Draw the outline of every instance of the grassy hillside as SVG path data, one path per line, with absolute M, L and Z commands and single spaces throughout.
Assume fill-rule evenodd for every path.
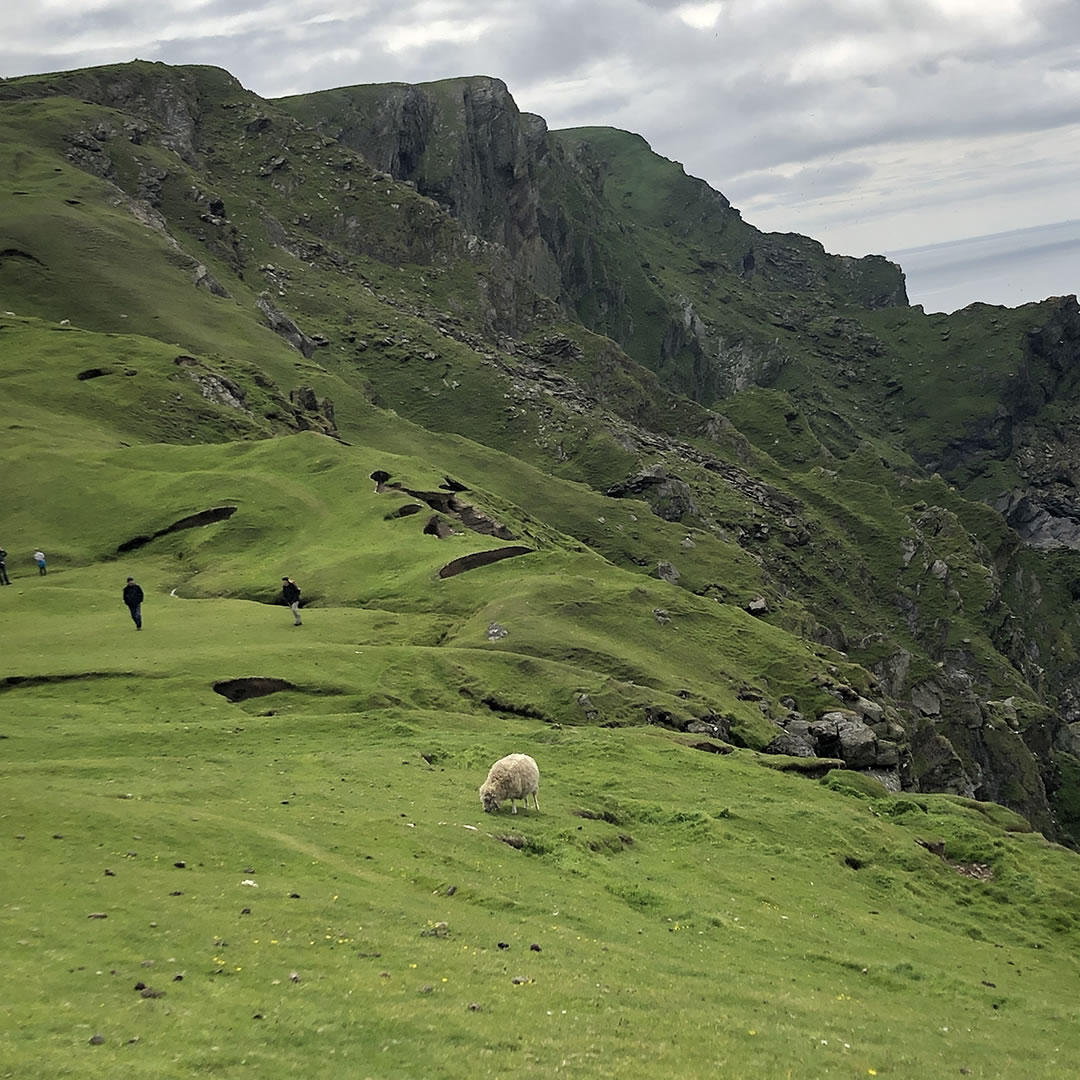
M 0 680 L 0 860 L 10 869 L 0 922 L 13 993 L 0 1005 L 0 1075 L 105 1077 L 309 1071 L 314 1054 L 328 1076 L 891 1076 L 1060 1077 L 1076 1052 L 1080 861 L 1064 844 L 1080 841 L 1077 572 L 1071 552 L 1028 549 L 984 499 L 1038 471 L 1024 448 L 1070 417 L 1073 327 L 1067 305 L 961 314 L 941 324 L 904 305 L 899 276 L 886 262 L 829 257 L 813 240 L 757 233 L 718 195 L 628 133 L 591 129 L 549 135 L 490 78 L 263 101 L 217 69 L 137 63 L 0 83 L 0 462 L 6 479 L 0 529 L 14 585 L 0 589 L 8 631 Z M 540 762 L 540 811 L 483 815 L 476 790 L 494 759 L 517 750 Z M 147 593 L 140 633 L 119 600 L 130 574 Z M 282 574 L 303 587 L 303 626 L 279 602 Z M 407 147 L 419 148 L 421 183 L 399 174 Z
M 450 615 L 404 611 L 384 597 L 353 608 L 318 599 L 295 629 L 285 610 L 246 600 L 174 597 L 176 552 L 150 548 L 113 564 L 55 568 L 45 580 L 19 574 L 2 597 L 19 632 L 4 691 L 4 859 L 11 872 L 2 915 L 9 973 L 30 992 L 8 999 L 0 1044 L 11 1075 L 176 1075 L 301 1069 L 314 1051 L 331 1075 L 502 1075 L 509 1054 L 516 1074 L 542 1076 L 572 1060 L 584 1075 L 729 1074 L 922 1076 L 966 1069 L 971 1076 L 1060 1075 L 1075 1023 L 1078 862 L 1001 809 L 937 796 L 872 797 L 764 768 L 752 751 L 707 755 L 654 728 L 608 728 L 510 715 L 474 703 L 482 688 L 509 694 L 551 683 L 550 699 L 529 702 L 553 710 L 569 690 L 587 689 L 606 707 L 611 679 L 508 651 L 520 623 L 504 614 L 508 637 L 491 647 L 481 631 L 438 646 Z M 475 789 L 495 756 L 525 748 L 542 764 L 541 811 L 484 816 Z M 285 680 L 294 688 L 234 704 L 212 690 L 221 680 L 254 675 Z M 146 587 L 145 630 L 137 635 L 119 602 L 119 582 L 133 572 Z M 247 564 L 267 579 L 295 560 L 267 542 L 245 546 Z M 383 575 L 365 559 L 352 575 L 363 588 Z M 485 568 L 473 583 L 503 592 Z M 919 845 L 944 843 L 946 860 Z

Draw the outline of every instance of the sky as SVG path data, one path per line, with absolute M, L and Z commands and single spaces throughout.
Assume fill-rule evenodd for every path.
M 1080 160 L 1080 0 L 401 0 L 35 0 L 7 8 L 0 43 L 0 74 L 6 77 L 135 59 L 220 65 L 265 98 L 367 82 L 419 82 L 471 73 L 504 79 L 522 109 L 542 115 L 552 128 L 609 124 L 642 134 L 654 148 L 722 191 L 750 222 L 764 229 L 803 232 L 844 254 L 895 251 L 1077 219 L 1075 164 Z M 1075 292 L 1075 280 L 1055 291 Z

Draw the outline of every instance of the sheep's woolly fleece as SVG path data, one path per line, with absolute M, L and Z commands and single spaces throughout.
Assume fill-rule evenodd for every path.
M 539 811 L 538 795 L 539 777 L 538 766 L 533 758 L 525 754 L 515 753 L 502 758 L 491 766 L 486 780 L 479 790 L 484 810 L 490 812 L 498 810 L 501 803 L 509 799 L 514 813 L 518 813 L 514 800 L 523 800 L 528 809 L 528 796 L 532 794 L 535 807 Z

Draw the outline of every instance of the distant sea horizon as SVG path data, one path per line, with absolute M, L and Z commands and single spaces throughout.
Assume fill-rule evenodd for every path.
M 1050 297 L 1080 293 L 1080 219 L 885 252 L 887 258 L 900 264 L 906 275 L 908 296 L 911 304 L 922 304 L 927 312 L 952 312 L 975 302 L 1012 307 Z

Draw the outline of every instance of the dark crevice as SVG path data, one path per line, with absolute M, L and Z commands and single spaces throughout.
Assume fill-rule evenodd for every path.
M 92 368 L 79 372 L 76 376 L 77 380 L 84 381 L 97 378 L 115 373 L 115 370 L 111 368 Z
M 454 560 L 442 567 L 439 572 L 439 578 L 447 578 L 510 558 L 531 553 L 533 549 L 521 546 L 511 546 L 497 549 L 473 553 Z
M 455 534 L 452 525 L 437 514 L 431 517 L 426 524 L 423 531 L 424 535 L 430 535 L 435 536 L 441 540 Z
M 503 540 L 512 540 L 517 538 L 515 534 L 503 525 L 469 504 L 462 503 L 454 498 L 454 508 L 459 515 L 462 523 L 472 530 L 485 535 L 491 535 Z
M 713 742 L 708 740 L 702 740 L 684 744 L 692 748 L 701 751 L 715 754 L 724 755 L 734 752 L 735 747 L 731 745 Z
M 6 248 L 0 251 L 0 260 L 9 258 L 20 259 L 28 261 L 43 267 L 46 265 L 28 252 L 15 248 Z
M 423 507 L 421 505 L 413 503 L 414 504 L 405 504 L 384 516 L 384 520 L 388 521 L 405 517 L 411 516 L 422 511 Z
M 0 692 L 7 690 L 78 681 L 83 681 L 143 677 L 131 672 L 84 672 L 68 674 L 25 676 L 9 676 L 0 678 Z
M 442 490 L 429 491 L 409 489 L 398 482 L 390 482 L 390 474 L 383 470 L 376 470 L 369 476 L 376 484 L 376 493 L 399 492 L 421 501 L 437 513 L 456 516 L 468 528 L 479 533 L 508 541 L 517 539 L 517 535 L 504 525 L 473 506 L 457 497 L 457 493 L 469 490 L 464 485 L 447 476 L 445 484 L 441 485 Z
M 456 513 L 458 501 L 453 494 L 437 491 L 432 492 L 411 490 L 412 489 L 400 488 L 404 493 L 422 501 L 435 511 L 443 513 Z
M 117 549 L 117 553 L 125 553 L 142 547 L 154 540 L 169 533 L 202 526 L 226 520 L 232 517 L 236 512 L 238 508 L 234 506 L 222 506 L 212 508 L 184 517 L 149 536 L 139 536 L 124 542 Z
M 493 711 L 521 717 L 548 721 L 548 717 L 544 713 L 530 705 L 520 705 L 500 699 L 493 695 L 489 695 L 481 699 L 481 703 Z
M 284 679 L 269 677 L 245 677 L 220 681 L 213 684 L 213 691 L 227 698 L 231 702 L 236 703 L 286 690 L 295 689 L 295 685 Z

